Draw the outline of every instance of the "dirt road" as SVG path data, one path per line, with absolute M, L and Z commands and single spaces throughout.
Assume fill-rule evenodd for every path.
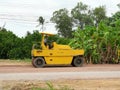
M 83 72 L 52 72 L 44 73 L 46 72 L 38 73 L 14 73 L 0 74 L 0 80 L 52 80 L 67 79 L 108 79 L 113 78 L 117 79 L 115 78 L 120 78 L 120 71 L 109 71 L 103 72 L 104 71 L 99 72 L 101 71 L 92 72 L 94 71 L 90 72 L 85 72 L 81 71 Z
M 61 78 L 68 79 L 87 79 L 92 78 L 90 79 L 95 78 L 120 78 L 120 65 L 118 64 L 105 64 L 93 65 L 89 65 L 85 64 L 83 67 L 79 67 L 65 66 L 47 66 L 43 68 L 35 68 L 31 65 L 0 65 L 0 80 L 22 80 L 20 79 L 25 80 L 46 80 L 61 79 Z M 12 78 L 9 78 L 10 77 Z
M 12 63 L 14 64 L 6 64 L 8 63 L 4 64 L 6 63 L 2 64 L 1 62 L 0 67 L 0 73 L 37 73 L 41 72 L 39 73 L 44 72 L 80 72 L 84 71 L 85 72 L 92 71 L 96 72 L 94 71 L 120 71 L 120 64 L 93 64 L 95 65 L 88 64 L 84 64 L 83 67 L 79 67 L 65 66 L 47 66 L 43 68 L 35 68 L 30 64 L 19 64 L 21 63 L 17 64 Z

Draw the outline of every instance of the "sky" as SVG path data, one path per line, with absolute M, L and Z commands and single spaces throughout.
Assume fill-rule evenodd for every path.
M 50 17 L 51 18 L 54 11 L 64 8 L 68 9 L 69 11 L 76 6 L 78 2 L 83 2 L 83 4 L 86 4 L 92 8 L 98 7 L 104 5 L 106 6 L 107 16 L 110 16 L 119 10 L 117 6 L 120 2 L 120 0 L 0 0 L 0 27 L 3 27 L 5 24 L 5 28 L 11 31 L 15 34 L 20 37 L 24 37 L 25 36 L 27 31 L 31 32 L 32 34 L 33 30 L 39 30 L 40 32 L 40 27 L 36 27 L 38 24 L 37 20 L 41 15 L 44 19 L 45 17 L 46 22 L 49 22 L 49 23 L 45 23 L 44 32 L 55 33 L 57 33 L 57 31 L 55 27 L 55 24 L 51 23 L 50 22 Z

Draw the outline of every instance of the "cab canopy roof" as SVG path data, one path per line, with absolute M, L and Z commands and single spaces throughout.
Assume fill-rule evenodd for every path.
M 52 36 L 56 34 L 47 33 L 43 32 L 40 33 L 43 35 L 47 35 Z

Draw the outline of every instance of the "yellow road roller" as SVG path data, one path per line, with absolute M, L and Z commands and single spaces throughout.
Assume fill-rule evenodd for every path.
M 55 34 L 45 33 L 41 33 L 42 37 L 41 43 L 40 46 L 42 48 L 37 49 L 37 47 L 36 49 L 34 44 L 31 52 L 32 58 L 32 62 L 33 66 L 37 68 L 44 67 L 46 65 L 71 65 L 77 67 L 79 67 L 83 65 L 84 59 L 83 60 L 84 51 L 83 49 L 79 50 L 74 50 L 68 45 L 62 45 L 58 44 L 55 42 L 51 42 L 51 44 L 47 44 L 47 38 L 54 35 Z

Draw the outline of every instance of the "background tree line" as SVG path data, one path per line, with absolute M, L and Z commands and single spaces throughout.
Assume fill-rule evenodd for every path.
M 94 8 L 89 8 L 91 7 L 87 5 L 82 3 L 83 2 L 80 2 L 70 11 L 65 8 L 53 12 L 53 15 L 50 20 L 54 23 L 56 24 L 56 30 L 58 31 L 58 35 L 57 35 L 51 38 L 58 43 L 63 44 L 69 44 L 74 48 L 81 48 L 85 49 L 85 57 L 88 62 L 90 61 L 93 63 L 113 62 L 117 62 L 115 61 L 118 60 L 117 51 L 119 49 L 120 45 L 120 11 L 117 12 L 110 17 L 109 18 L 106 14 L 106 10 L 105 6 L 101 6 Z M 14 32 L 9 31 L 4 28 L 1 28 L 0 31 L 0 58 L 4 58 L 7 59 L 7 58 L 18 59 L 30 58 L 31 56 L 31 49 L 33 44 L 41 41 L 41 36 L 37 30 L 33 31 L 33 33 L 27 32 L 27 35 L 24 37 L 20 38 L 14 34 L 12 33 Z M 45 20 L 41 15 L 38 20 L 40 25 L 42 26 L 41 29 L 43 28 L 45 21 Z M 117 4 L 118 8 L 120 9 L 120 4 Z

